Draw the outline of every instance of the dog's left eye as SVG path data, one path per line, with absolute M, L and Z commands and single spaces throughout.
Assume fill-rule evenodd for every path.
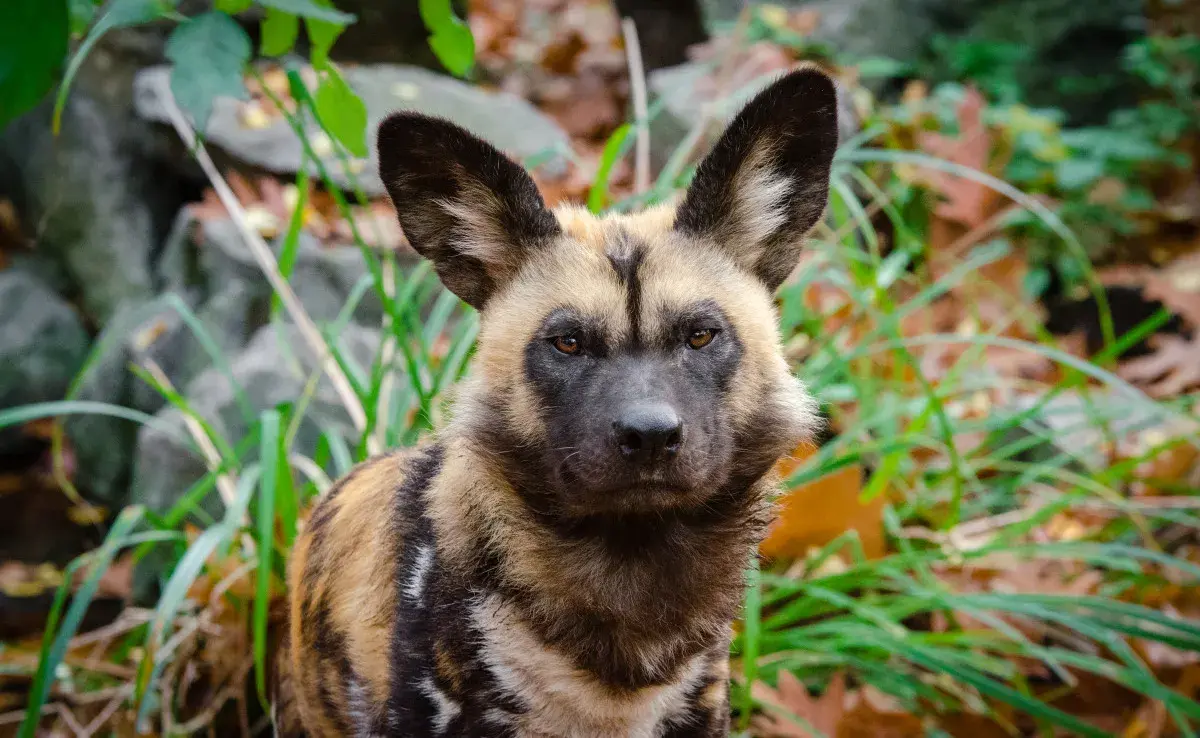
M 702 329 L 691 332 L 687 339 L 687 345 L 692 349 L 698 350 L 708 345 L 716 335 L 717 331 L 713 329 Z
M 576 336 L 570 335 L 554 337 L 551 342 L 555 349 L 560 352 L 567 355 L 577 355 L 581 349 L 580 341 Z

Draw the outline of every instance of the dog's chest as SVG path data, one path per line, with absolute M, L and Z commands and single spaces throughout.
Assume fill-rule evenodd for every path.
M 567 657 L 543 644 L 510 605 L 494 595 L 478 599 L 471 605 L 470 616 L 474 630 L 479 634 L 478 658 L 495 683 L 495 688 L 523 708 L 515 713 L 491 712 L 493 720 L 506 719 L 517 736 L 593 736 L 597 738 L 652 738 L 663 734 L 670 723 L 685 718 L 688 697 L 703 677 L 704 657 L 699 655 L 684 665 L 676 679 L 666 684 L 628 692 L 616 691 L 598 681 L 593 675 L 574 666 Z

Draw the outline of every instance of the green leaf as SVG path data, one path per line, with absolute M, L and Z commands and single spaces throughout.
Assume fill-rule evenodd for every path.
M 273 8 L 268 8 L 261 24 L 261 53 L 265 56 L 281 56 L 292 49 L 297 39 L 299 31 L 299 20 L 296 15 Z
M 66 0 L 3 0 L 0 4 L 0 127 L 12 119 L 34 107 L 53 86 L 68 51 L 69 27 L 69 14 Z
M 446 69 L 457 76 L 465 76 L 474 65 L 475 49 L 473 37 L 468 26 L 454 14 L 451 0 L 419 0 L 419 10 L 423 21 L 430 33 L 429 44 L 434 53 Z
M 311 44 L 310 59 L 313 67 L 319 70 L 325 68 L 328 64 L 328 53 L 345 28 L 344 24 L 329 22 L 308 16 L 305 16 L 304 20 L 307 34 Z M 312 0 L 317 4 L 325 8 L 333 8 L 331 0 Z
M 336 10 L 331 2 L 327 2 L 323 0 L 256 0 L 259 4 L 265 7 L 278 9 L 295 15 L 336 24 L 344 26 L 356 21 L 355 15 Z
M 243 12 L 249 9 L 252 4 L 253 0 L 216 0 L 215 5 L 215 9 L 231 15 Z
M 328 133 L 339 141 L 355 156 L 366 157 L 368 152 L 366 141 L 367 113 L 365 104 L 350 87 L 336 69 L 331 66 L 326 70 L 315 94 L 315 109 L 322 125 Z
M 83 62 L 99 39 L 110 30 L 142 24 L 160 18 L 173 4 L 168 0 L 114 0 L 88 34 L 71 59 L 56 97 L 52 127 L 55 134 L 60 130 L 61 118 L 69 88 Z
M 179 105 L 192 116 L 198 128 L 203 129 L 211 113 L 213 98 L 223 96 L 245 99 L 246 93 L 243 78 L 243 69 L 251 54 L 251 42 L 240 26 L 227 15 L 219 12 L 209 12 L 190 19 L 179 26 L 171 35 L 167 44 L 166 55 L 174 64 L 171 75 L 171 89 Z

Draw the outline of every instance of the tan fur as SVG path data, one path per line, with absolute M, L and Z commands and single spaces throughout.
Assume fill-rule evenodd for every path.
M 289 566 L 289 587 L 293 593 L 303 592 L 310 601 L 327 603 L 331 625 L 347 634 L 346 647 L 356 673 L 372 701 L 385 702 L 390 684 L 388 669 L 389 645 L 395 610 L 394 558 L 386 552 L 399 551 L 402 544 L 389 516 L 381 514 L 400 480 L 398 467 L 401 457 L 393 454 L 379 457 L 363 463 L 346 476 L 325 504 L 329 518 L 323 535 L 317 538 L 302 533 L 297 539 Z M 306 724 L 318 735 L 338 736 L 335 726 L 324 715 L 311 711 L 312 704 L 319 704 L 318 681 L 323 676 L 333 678 L 334 670 L 320 658 L 311 641 L 314 633 L 303 629 L 302 597 L 293 596 L 290 611 L 290 634 L 293 647 L 292 664 Z
M 524 623 L 519 613 L 502 601 L 490 599 L 478 602 L 472 608 L 474 621 L 484 634 L 488 663 L 501 682 L 531 705 L 530 712 L 517 718 L 522 734 L 532 736 L 589 736 L 593 738 L 652 738 L 661 722 L 680 713 L 683 707 L 683 698 L 702 676 L 706 654 L 698 654 L 685 665 L 675 681 L 665 686 L 648 688 L 632 694 L 615 692 L 599 682 L 591 675 L 573 666 L 567 658 L 542 644 Z

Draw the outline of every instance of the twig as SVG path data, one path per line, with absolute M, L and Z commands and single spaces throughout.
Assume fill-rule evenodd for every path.
M 176 131 L 197 160 L 261 270 L 296 325 L 302 337 L 330 379 L 355 428 L 360 431 L 366 428 L 366 416 L 363 406 L 341 368 L 334 359 L 327 343 L 280 271 L 276 259 L 263 239 L 249 224 L 245 210 L 218 170 L 202 143 L 178 106 L 166 82 L 158 86 L 157 92 Z
M 631 18 L 623 18 L 622 27 L 637 131 L 635 154 L 635 173 L 634 182 L 635 194 L 642 195 L 650 189 L 650 148 L 647 91 L 645 73 L 636 25 Z
M 88 738 L 98 732 L 124 703 L 132 693 L 132 685 L 129 685 L 125 692 L 114 697 L 109 703 L 84 729 L 83 735 Z

